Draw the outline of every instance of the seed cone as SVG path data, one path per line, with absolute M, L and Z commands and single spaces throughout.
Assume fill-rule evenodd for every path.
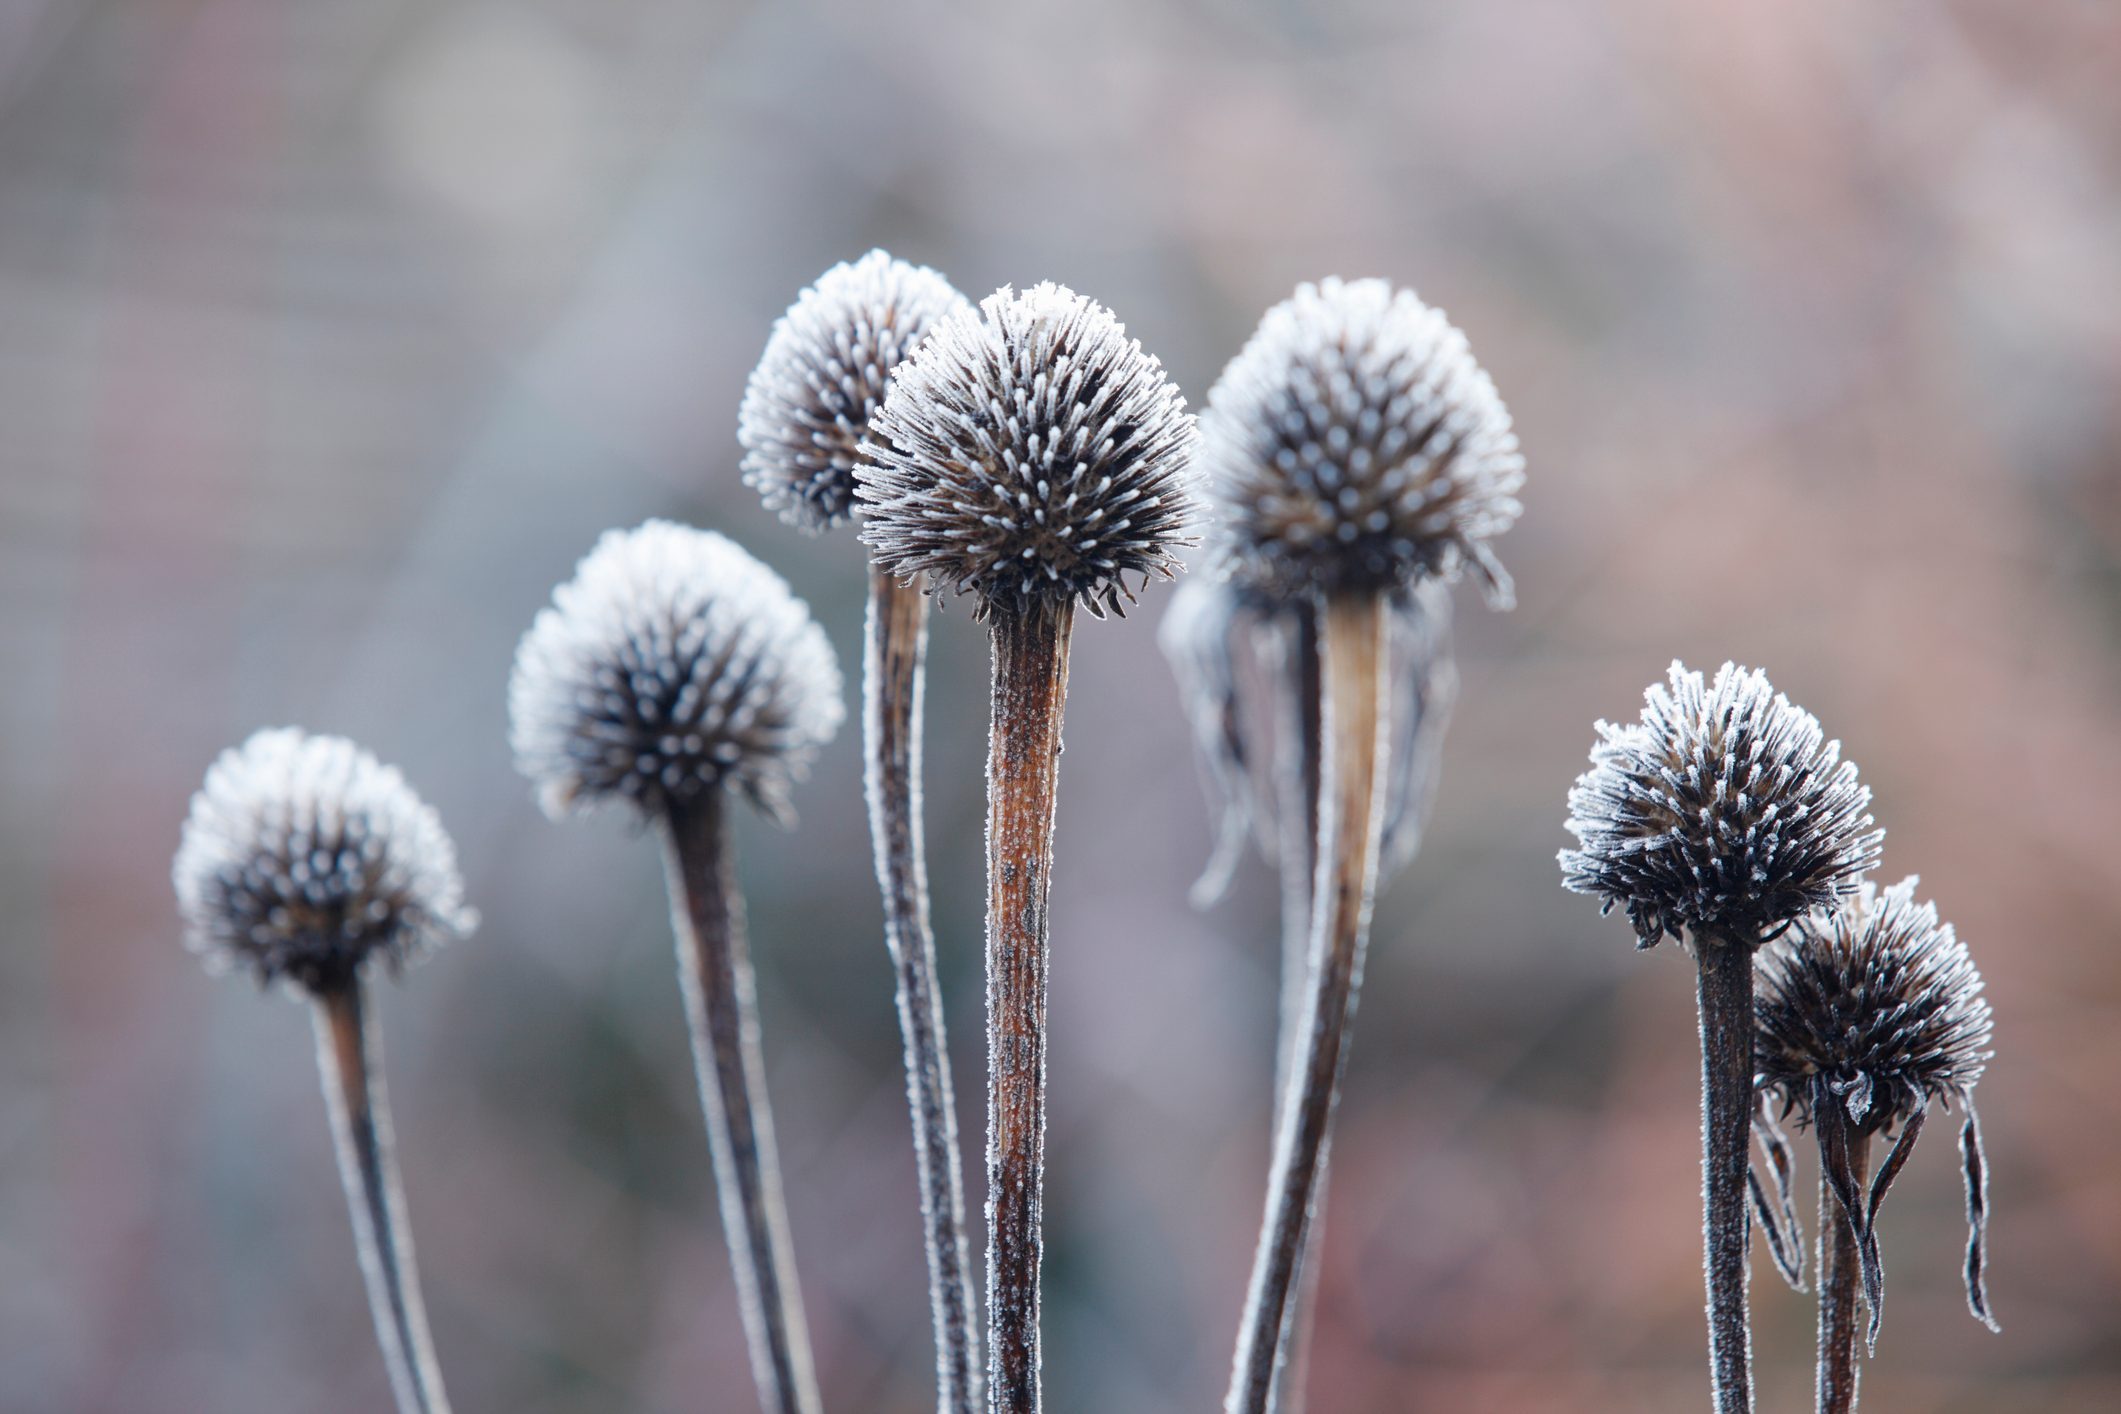
M 607 532 L 536 619 L 519 647 L 509 690 L 513 748 L 519 769 L 536 783 L 548 814 L 609 800 L 627 801 L 645 816 L 658 816 L 720 785 L 731 785 L 775 818 L 787 818 L 787 792 L 842 721 L 841 676 L 827 638 L 779 575 L 722 535 L 654 519 L 633 530 Z
M 851 517 L 855 493 L 855 470 L 871 420 L 884 401 L 893 370 L 918 346 L 937 321 L 970 306 L 940 273 L 873 250 L 855 262 L 836 265 L 802 293 L 774 327 L 760 361 L 749 380 L 739 414 L 738 439 L 744 449 L 743 478 L 784 521 L 813 533 L 830 529 Z
M 445 942 L 469 935 L 478 915 L 465 905 L 453 847 L 435 811 L 420 800 L 397 771 L 347 739 L 284 728 L 261 731 L 217 758 L 192 803 L 172 872 L 188 944 L 214 971 L 237 966 L 267 983 L 284 979 L 314 994 L 348 981 L 373 957 L 394 969 Z
M 894 376 L 890 393 L 874 418 L 856 493 L 865 513 L 862 536 L 880 566 L 903 579 L 925 572 L 937 586 L 976 595 L 978 616 L 1002 609 L 1021 613 L 1040 600 L 1078 602 L 1098 616 L 1134 598 L 1125 576 L 1166 577 L 1178 568 L 1172 556 L 1188 514 L 1187 475 L 1195 428 L 1177 389 L 1107 309 L 1061 286 L 1046 283 L 1020 293 L 1006 288 L 943 320 Z
M 1976 1317 L 1995 1329 L 1985 1290 L 1986 1164 L 1972 1094 L 1993 1054 L 1991 1013 L 1978 970 L 1950 924 L 1941 920 L 1933 903 L 1915 901 L 1916 877 L 1881 891 L 1869 883 L 1831 908 L 1808 915 L 1760 956 L 1754 1054 L 1759 1085 L 1817 1132 L 1825 1178 L 1856 1245 L 1875 1343 L 1885 1289 L 1875 1230 L 1875 1214 L 1922 1131 L 1931 1102 L 1963 1111 L 1961 1146 L 1970 1230 L 1965 1275 L 1969 1304 Z M 1864 1183 L 1871 1136 L 1898 1132 L 1898 1138 L 1866 1191 Z
M 1222 572 L 1277 597 L 1310 590 L 1362 592 L 1404 586 L 1425 575 L 1451 580 L 1471 564 L 1492 602 L 1506 607 L 1511 599 L 1509 580 L 1487 543 L 1516 521 L 1525 471 L 1509 414 L 1460 332 L 1437 310 L 1380 279 L 1307 283 L 1272 310 L 1211 390 L 1202 420 L 1202 465 L 1211 508 L 1220 524 L 1216 550 Z
M 1764 674 L 1725 663 L 1711 684 L 1674 661 L 1666 683 L 1650 687 L 1640 721 L 1619 726 L 1601 720 L 1590 766 L 1569 793 L 1567 826 L 1581 846 L 1558 855 L 1567 889 L 1600 897 L 1605 909 L 1625 907 L 1643 948 L 1681 930 L 1734 938 L 1749 946 L 1801 914 L 1856 890 L 1860 876 L 1877 862 L 1883 835 L 1869 813 L 1870 793 L 1813 716 L 1774 691 Z

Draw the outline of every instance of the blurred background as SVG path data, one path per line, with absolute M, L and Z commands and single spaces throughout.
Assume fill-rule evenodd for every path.
M 856 541 L 786 530 L 736 480 L 735 407 L 773 317 L 823 268 L 877 245 L 944 269 L 968 292 L 1058 278 L 1110 304 L 1198 402 L 1264 308 L 1306 277 L 1379 274 L 1414 286 L 1462 324 L 1514 410 L 1530 462 L 1525 518 L 1500 545 L 1521 596 L 1507 616 L 1458 595 L 1463 692 L 1426 853 L 1382 901 L 1336 1147 L 1312 1405 L 1321 1414 L 1702 1408 L 1696 1060 L 1689 967 L 1558 886 L 1564 796 L 1602 716 L 1629 717 L 1670 659 L 1758 663 L 1841 738 L 1875 790 L 1890 879 L 1917 870 L 1988 976 L 2001 1052 L 1980 1092 L 1994 1173 L 1993 1338 L 1963 1309 L 1959 1177 L 1948 1130 L 1926 1140 L 1883 1213 L 1889 1318 L 1864 1388 L 1881 1410 L 2121 1409 L 2121 225 L 2121 8 L 2086 0 L 2025 4 L 1515 0 L 1481 5 L 1105 0 L 1075 6 L 737 5 L 708 0 L 9 0 L 0 10 L 0 1407 L 29 1414 L 335 1414 L 386 1407 L 299 1006 L 206 978 L 181 948 L 166 873 L 188 797 L 216 750 L 269 723 L 350 733 L 402 767 L 453 829 L 484 927 L 384 1000 L 396 1118 L 443 1363 L 466 1410 L 749 1410 L 753 1401 L 685 1055 L 655 848 L 616 818 L 547 824 L 505 751 L 504 682 L 517 635 L 601 530 L 662 514 L 724 529 L 785 570 L 853 661 L 863 584 Z M 1180 707 L 1152 634 L 1168 589 L 1077 635 L 1054 896 L 1047 1388 L 1056 1411 L 1208 1410 L 1219 1402 L 1263 1193 L 1275 964 L 1273 878 L 1254 861 L 1220 909 L 1185 902 L 1209 841 Z M 849 730 L 798 795 L 801 828 L 741 839 L 796 1237 L 830 1408 L 880 1414 L 931 1409 L 930 1342 L 896 1031 Z M 935 625 L 928 809 L 960 1097 L 977 1099 L 985 636 L 957 606 Z M 1761 1407 L 1808 1408 L 1811 1307 L 1757 1264 Z

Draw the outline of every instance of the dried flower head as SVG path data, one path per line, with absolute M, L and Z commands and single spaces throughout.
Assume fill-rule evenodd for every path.
M 465 904 L 453 846 L 436 813 L 414 793 L 397 771 L 345 738 L 284 728 L 260 731 L 216 759 L 191 804 L 171 873 L 189 945 L 214 971 L 240 965 L 265 983 L 283 978 L 315 994 L 348 984 L 372 957 L 395 969 L 432 947 L 470 934 L 478 918 Z
M 816 533 L 834 527 L 852 514 L 855 487 L 854 471 L 869 424 L 886 397 L 892 373 L 941 319 L 969 305 L 940 273 L 873 250 L 855 262 L 835 265 L 806 290 L 776 323 L 746 390 L 738 418 L 744 480 L 788 523 Z
M 981 616 L 998 605 L 1021 610 L 1037 600 L 1078 601 L 1099 616 L 1133 598 L 1123 576 L 1168 576 L 1177 566 L 1171 555 L 1188 515 L 1193 421 L 1161 367 L 1102 305 L 1048 282 L 1021 293 L 1006 288 L 944 320 L 896 374 L 856 473 L 864 536 L 881 567 L 905 577 L 927 572 L 939 584 L 976 595 Z
M 1813 716 L 1774 691 L 1763 673 L 1724 664 L 1711 684 L 1674 661 L 1667 683 L 1650 687 L 1640 721 L 1622 725 L 1599 721 L 1589 769 L 1569 792 L 1567 826 L 1581 846 L 1559 854 L 1567 888 L 1625 907 L 1644 948 L 1680 930 L 1756 946 L 1801 914 L 1856 890 L 1860 876 L 1877 862 L 1883 832 L 1872 827 L 1869 791 Z
M 1874 1227 L 1875 1214 L 1920 1134 L 1930 1102 L 1960 1105 L 1964 1114 L 1961 1137 L 1970 1230 L 1965 1276 L 1970 1304 L 1976 1316 L 1994 1328 L 1984 1291 L 1986 1167 L 1971 1095 L 1993 1053 L 1991 1015 L 1978 971 L 1950 924 L 1940 920 L 1934 903 L 1915 901 L 1916 877 L 1880 891 L 1871 883 L 1829 908 L 1808 915 L 1760 957 L 1754 1045 L 1758 1085 L 1817 1131 L 1826 1175 L 1857 1235 L 1875 1337 L 1883 1290 Z M 1865 1196 L 1857 1192 L 1849 1150 L 1878 1133 L 1896 1131 L 1900 1136 Z
M 633 530 L 607 532 L 539 615 L 519 645 L 510 686 L 511 738 L 518 768 L 538 785 L 546 812 L 556 817 L 577 804 L 624 799 L 645 814 L 657 814 L 719 785 L 732 785 L 776 818 L 786 819 L 788 787 L 837 729 L 843 714 L 840 670 L 826 637 L 780 576 L 733 542 L 714 533 L 654 519 Z
M 1509 414 L 1458 328 L 1412 293 L 1378 279 L 1304 284 L 1272 309 L 1211 390 L 1202 420 L 1202 465 L 1207 497 L 1219 523 L 1215 541 L 1222 571 L 1274 594 L 1394 589 L 1431 574 L 1452 580 L 1469 562 L 1498 608 L 1511 603 L 1510 582 L 1488 542 L 1518 519 L 1524 470 Z

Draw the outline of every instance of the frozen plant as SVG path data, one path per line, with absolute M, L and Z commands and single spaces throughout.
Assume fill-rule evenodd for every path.
M 191 804 L 171 873 L 188 943 L 213 971 L 246 972 L 262 984 L 278 984 L 312 1004 L 323 1089 L 375 1328 L 400 1414 L 447 1414 L 449 1406 L 426 1318 L 398 1171 L 368 979 L 379 965 L 394 974 L 436 946 L 468 936 L 478 919 L 465 904 L 453 847 L 437 816 L 392 769 L 349 740 L 286 728 L 261 731 L 216 759 Z
M 713 533 L 654 519 L 631 531 L 608 531 L 538 615 L 518 648 L 509 689 L 512 743 L 518 768 L 535 783 L 548 815 L 616 801 L 659 830 L 663 843 L 679 969 L 722 1211 L 762 1406 L 770 1414 L 817 1414 L 819 1400 L 788 1230 L 760 1046 L 755 987 L 729 832 L 728 797 L 733 790 L 785 823 L 788 791 L 843 718 L 840 672 L 826 637 L 780 577 L 729 539 Z

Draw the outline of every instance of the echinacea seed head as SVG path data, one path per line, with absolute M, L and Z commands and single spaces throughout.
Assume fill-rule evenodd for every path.
M 1763 1086 L 1776 1091 L 1808 1118 L 1820 1078 L 1860 1132 L 1875 1132 L 1902 1123 L 1927 1101 L 1963 1098 L 1976 1086 L 1990 1057 L 1991 1015 L 1979 973 L 1951 925 L 1940 920 L 1934 903 L 1915 901 L 1915 877 L 1881 891 L 1867 881 L 1857 893 L 1800 919 L 1788 933 L 1761 952 L 1756 1005 L 1756 1071 Z
M 1666 682 L 1649 688 L 1640 721 L 1619 725 L 1600 721 L 1589 769 L 1569 791 L 1567 826 L 1581 846 L 1559 854 L 1567 889 L 1600 897 L 1606 908 L 1625 907 L 1644 948 L 1671 932 L 1754 947 L 1797 916 L 1856 891 L 1861 876 L 1877 862 L 1883 835 L 1869 813 L 1870 793 L 1813 716 L 1774 691 L 1764 674 L 1725 663 L 1711 684 L 1675 661 Z
M 1380 279 L 1307 283 L 1271 310 L 1210 391 L 1201 420 L 1201 463 L 1206 497 L 1216 524 L 1212 540 L 1219 572 L 1274 595 L 1398 590 L 1425 576 L 1452 580 L 1469 564 L 1498 608 L 1511 603 L 1510 583 L 1489 543 L 1518 519 L 1525 468 L 1508 411 L 1462 335 L 1441 312 Z
M 879 566 L 904 578 L 926 573 L 937 585 L 976 595 L 979 615 L 1075 600 L 1097 615 L 1133 597 L 1124 576 L 1166 577 L 1177 568 L 1172 552 L 1190 515 L 1189 479 L 1195 425 L 1174 385 L 1107 309 L 1063 287 L 1048 283 L 1020 292 L 1006 288 L 942 321 L 894 377 L 856 474 L 865 540 Z
M 645 815 L 659 815 L 718 786 L 731 785 L 776 818 L 786 819 L 788 788 L 837 729 L 843 716 L 840 670 L 824 633 L 780 576 L 723 535 L 653 519 L 636 529 L 607 532 L 534 622 L 519 646 L 510 685 L 511 741 L 518 769 L 537 785 L 545 810 L 556 818 L 576 806 L 624 800 Z
M 737 434 L 744 451 L 743 478 L 784 521 L 813 533 L 831 529 L 852 515 L 855 487 L 854 469 L 871 420 L 885 399 L 893 372 L 940 319 L 969 305 L 940 273 L 873 250 L 855 262 L 836 265 L 802 293 L 775 325 L 744 393 Z
M 475 929 L 477 914 L 465 905 L 453 847 L 436 813 L 413 792 L 398 771 L 347 739 L 286 728 L 260 731 L 216 759 L 191 804 L 171 873 L 188 944 L 214 971 L 240 967 L 264 982 L 286 980 L 315 995 L 350 984 L 370 958 L 380 958 L 392 969 Z

